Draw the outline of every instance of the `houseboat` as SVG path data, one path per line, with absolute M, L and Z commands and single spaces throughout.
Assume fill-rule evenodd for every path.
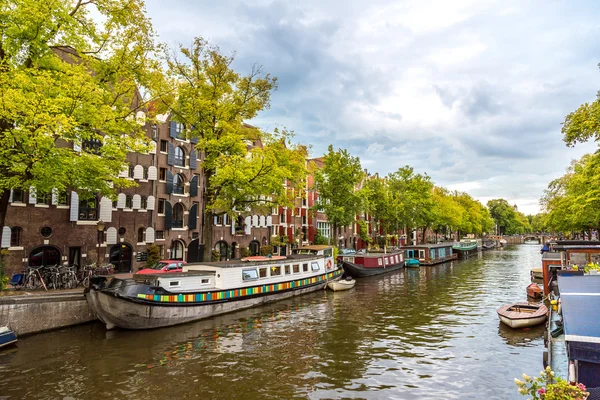
M 92 310 L 108 329 L 116 327 L 128 329 L 151 329 L 185 323 L 263 304 L 322 289 L 331 281 L 340 279 L 342 270 L 334 263 L 332 246 L 308 246 L 293 250 L 293 254 L 282 259 L 271 259 L 267 257 L 250 261 L 227 261 L 184 264 L 183 272 L 164 274 L 136 274 L 129 279 L 99 277 L 93 278 L 91 286 L 86 296 Z
M 457 259 L 458 255 L 453 250 L 453 245 L 450 243 L 442 243 L 440 244 L 425 244 L 410 246 L 404 246 L 402 249 L 404 252 L 405 259 L 409 260 L 418 260 L 420 265 L 432 265 L 448 261 Z
M 377 252 L 361 253 L 342 255 L 338 255 L 338 261 L 346 273 L 354 278 L 360 278 L 390 272 L 404 267 L 404 257 L 402 251 L 389 252 L 391 253 Z
M 474 254 L 478 254 L 481 248 L 480 240 L 476 239 L 461 239 L 460 242 L 452 246 L 455 253 L 457 253 L 459 258 L 465 259 Z

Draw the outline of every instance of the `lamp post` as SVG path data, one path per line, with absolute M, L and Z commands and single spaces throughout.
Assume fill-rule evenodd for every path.
M 104 230 L 104 222 L 101 220 L 99 220 L 97 226 L 97 240 L 98 244 L 97 253 L 97 266 L 100 266 L 100 258 L 101 244 L 103 236 Z

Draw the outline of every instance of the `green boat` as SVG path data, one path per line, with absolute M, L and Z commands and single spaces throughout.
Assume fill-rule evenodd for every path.
M 412 259 L 407 259 L 405 262 L 405 266 L 410 268 L 411 267 L 419 267 L 420 265 L 420 263 L 418 259 L 410 258 Z
M 478 250 L 478 244 L 476 240 L 462 240 L 457 244 L 452 246 L 453 251 L 459 255 L 459 258 L 467 258 L 473 254 L 477 254 Z

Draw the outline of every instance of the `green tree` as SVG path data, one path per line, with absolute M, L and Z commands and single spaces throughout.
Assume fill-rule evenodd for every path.
M 269 107 L 271 92 L 277 88 L 276 79 L 262 72 L 262 68 L 255 65 L 249 75 L 240 75 L 230 67 L 235 57 L 222 55 L 218 47 L 209 45 L 203 38 L 196 38 L 191 47 L 179 47 L 184 59 L 168 54 L 166 60 L 171 85 L 177 89 L 171 95 L 162 97 L 162 108 L 169 112 L 173 120 L 184 124 L 187 136 L 198 139 L 197 148 L 202 153 L 201 171 L 204 190 L 202 196 L 204 221 L 212 221 L 214 213 L 249 213 L 254 210 L 266 210 L 275 205 L 292 205 L 295 191 L 302 190 L 306 175 L 306 147 L 290 143 L 292 134 L 284 130 L 267 134 L 243 122 L 253 118 L 261 111 Z M 209 259 L 212 247 L 212 223 L 206 222 L 202 227 L 201 243 L 206 243 L 204 258 Z M 295 189 L 289 191 L 282 182 L 287 182 Z
M 83 198 L 114 193 L 114 188 L 129 185 L 128 180 L 116 178 L 124 168 L 127 152 L 146 150 L 146 141 L 142 126 L 146 121 L 136 119 L 137 111 L 144 109 L 162 75 L 153 54 L 155 47 L 151 22 L 146 16 L 142 0 L 97 0 L 93 1 L 35 0 L 4 0 L 0 6 L 0 226 L 4 225 L 11 188 L 29 190 L 31 186 L 39 192 L 48 193 L 52 190 L 76 189 Z M 143 98 L 137 88 L 142 86 L 148 95 Z M 73 146 L 82 148 L 74 155 Z
M 392 214 L 393 207 L 390 201 L 391 197 L 389 187 L 386 180 L 377 176 L 372 176 L 367 179 L 363 188 L 365 200 L 365 210 L 372 218 L 372 222 L 375 226 L 374 232 L 382 231 L 385 236 L 392 232 L 397 232 L 400 227 L 396 223 L 397 221 Z M 363 235 L 363 228 L 361 224 L 361 238 Z M 366 234 L 366 222 L 365 225 L 365 235 Z
M 434 187 L 433 193 L 434 211 L 433 209 L 434 219 L 432 226 L 433 231 L 437 234 L 441 233 L 446 234 L 450 231 L 452 232 L 458 229 L 462 221 L 464 210 L 447 189 L 442 187 Z
M 359 158 L 350 155 L 347 150 L 341 149 L 334 151 L 333 146 L 329 145 L 327 154 L 323 158 L 323 166 L 315 172 L 315 184 L 319 195 L 314 208 L 324 211 L 333 227 L 333 236 L 337 237 L 338 227 L 347 226 L 355 221 L 357 215 L 361 212 L 364 201 L 363 193 L 356 188 L 364 176 Z

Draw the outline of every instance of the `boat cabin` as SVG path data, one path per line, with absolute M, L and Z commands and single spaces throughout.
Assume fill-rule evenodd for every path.
M 544 251 L 542 255 L 542 269 L 543 277 L 544 295 L 550 294 L 556 286 L 558 271 L 564 269 L 572 269 L 576 265 L 580 271 L 584 270 L 585 266 L 591 263 L 596 264 L 600 263 L 600 241 L 564 240 L 566 241 L 557 241 L 549 244 L 548 251 Z
M 410 246 L 406 246 L 402 247 L 405 259 L 418 259 L 421 266 L 422 265 L 431 265 L 457 259 L 458 255 L 452 251 L 452 243 L 443 243 L 439 244 L 425 244 Z

